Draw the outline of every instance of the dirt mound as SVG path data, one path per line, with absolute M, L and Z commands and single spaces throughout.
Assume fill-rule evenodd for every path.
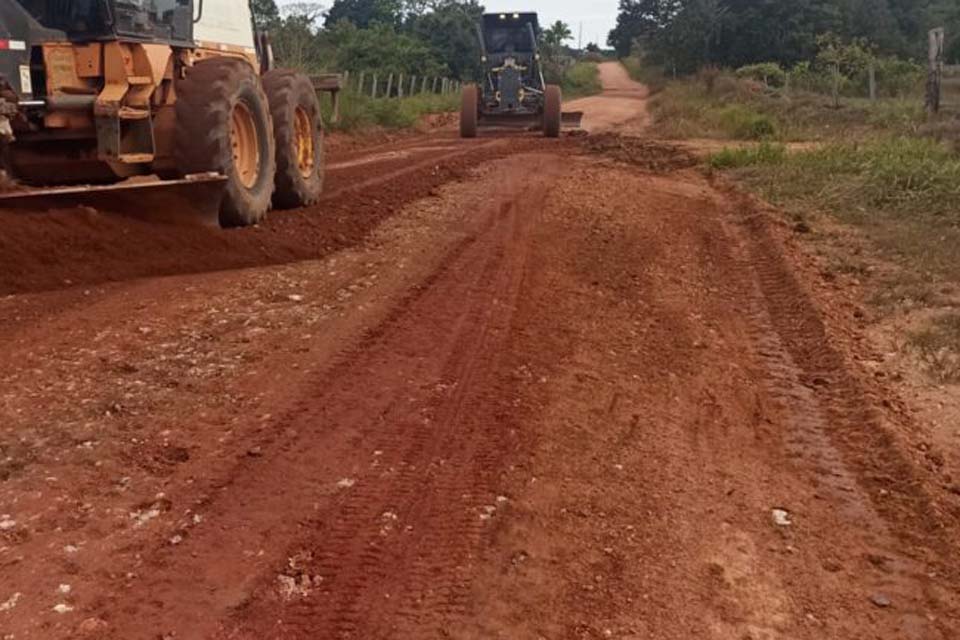
M 180 227 L 85 209 L 68 209 L 44 213 L 0 212 L 0 295 L 56 289 L 68 286 L 126 280 L 132 278 L 212 271 L 319 258 L 339 249 L 357 244 L 381 221 L 411 201 L 429 195 L 439 185 L 463 177 L 471 167 L 512 152 L 507 145 L 452 152 L 414 165 L 407 160 L 377 165 L 361 165 L 330 173 L 327 183 L 327 196 L 316 206 L 295 211 L 273 212 L 263 224 L 252 228 L 227 230 Z
M 605 155 L 622 162 L 637 166 L 651 172 L 662 173 L 693 167 L 699 163 L 696 157 L 679 146 L 637 137 L 627 136 L 616 133 L 601 133 L 583 138 L 583 145 L 589 152 Z

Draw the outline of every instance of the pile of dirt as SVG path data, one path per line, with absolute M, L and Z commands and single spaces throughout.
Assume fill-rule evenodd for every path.
M 625 163 L 633 165 L 654 173 L 664 173 L 696 166 L 700 163 L 695 156 L 679 146 L 643 138 L 623 135 L 616 133 L 601 133 L 583 138 L 583 145 L 589 152 L 608 156 Z
M 379 223 L 410 202 L 430 195 L 438 186 L 465 176 L 472 167 L 513 152 L 508 145 L 499 145 L 455 152 L 411 166 L 409 160 L 372 166 L 360 165 L 329 174 L 324 199 L 316 205 L 305 209 L 272 213 L 264 223 L 253 228 L 225 230 L 175 226 L 83 208 L 75 208 L 41 213 L 0 211 L 0 295 L 50 290 L 80 285 L 128 280 L 134 278 L 232 269 L 315 259 L 362 241 Z

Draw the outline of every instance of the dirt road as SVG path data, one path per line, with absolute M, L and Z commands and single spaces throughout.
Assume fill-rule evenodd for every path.
M 59 212 L 29 219 L 3 217 L 0 328 L 0 638 L 158 640 L 599 638 L 648 639 L 950 639 L 960 624 L 960 495 L 957 451 L 935 449 L 865 334 L 857 299 L 841 282 L 824 280 L 777 217 L 725 185 L 712 183 L 679 149 L 608 134 L 552 141 L 526 136 L 461 141 L 443 130 L 352 151 L 334 150 L 328 194 L 316 208 L 277 216 L 258 229 L 217 233 L 163 228 L 88 212 Z M 582 102 L 595 129 L 631 127 L 644 120 L 644 90 L 607 65 L 609 94 Z

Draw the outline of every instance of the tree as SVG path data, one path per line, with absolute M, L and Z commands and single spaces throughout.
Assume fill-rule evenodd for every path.
M 283 15 L 275 21 L 270 28 L 274 54 L 282 66 L 295 68 L 307 71 L 322 71 L 332 60 L 334 56 L 319 33 L 318 21 L 322 14 L 322 6 L 312 3 L 302 2 L 284 6 Z
M 564 43 L 573 37 L 573 33 L 568 24 L 558 20 L 545 30 L 542 35 L 543 41 L 548 47 L 553 47 L 557 48 L 562 47 Z
M 620 12 L 618 16 L 616 29 L 612 30 L 608 38 L 608 44 L 614 48 L 619 56 L 624 57 L 631 53 L 638 42 L 659 35 L 679 9 L 680 2 L 676 0 L 620 0 Z
M 280 13 L 275 0 L 251 0 L 250 6 L 254 22 L 258 29 L 273 29 L 280 21 Z
M 326 14 L 325 27 L 330 28 L 342 21 L 347 21 L 359 28 L 364 29 L 376 24 L 383 24 L 399 26 L 402 20 L 404 5 L 403 0 L 335 0 L 330 9 Z
M 481 77 L 481 54 L 476 27 L 485 9 L 475 0 L 436 0 L 428 5 L 423 2 L 416 11 L 408 5 L 408 13 L 404 30 L 427 44 L 430 48 L 434 58 L 445 61 L 454 77 L 465 80 L 474 80 Z
M 376 24 L 366 29 L 359 29 L 348 21 L 340 21 L 328 34 L 331 45 L 335 48 L 337 68 L 353 72 L 364 71 L 423 76 L 436 76 L 447 75 L 449 71 L 442 61 L 433 55 L 427 43 L 409 34 L 397 32 L 392 26 L 384 24 Z

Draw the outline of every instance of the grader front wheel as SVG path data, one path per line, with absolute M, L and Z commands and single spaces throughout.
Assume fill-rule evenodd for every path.
M 560 136 L 562 123 L 562 97 L 561 88 L 556 85 L 548 85 L 545 90 L 544 103 L 543 126 L 544 135 L 549 138 L 556 138 Z

